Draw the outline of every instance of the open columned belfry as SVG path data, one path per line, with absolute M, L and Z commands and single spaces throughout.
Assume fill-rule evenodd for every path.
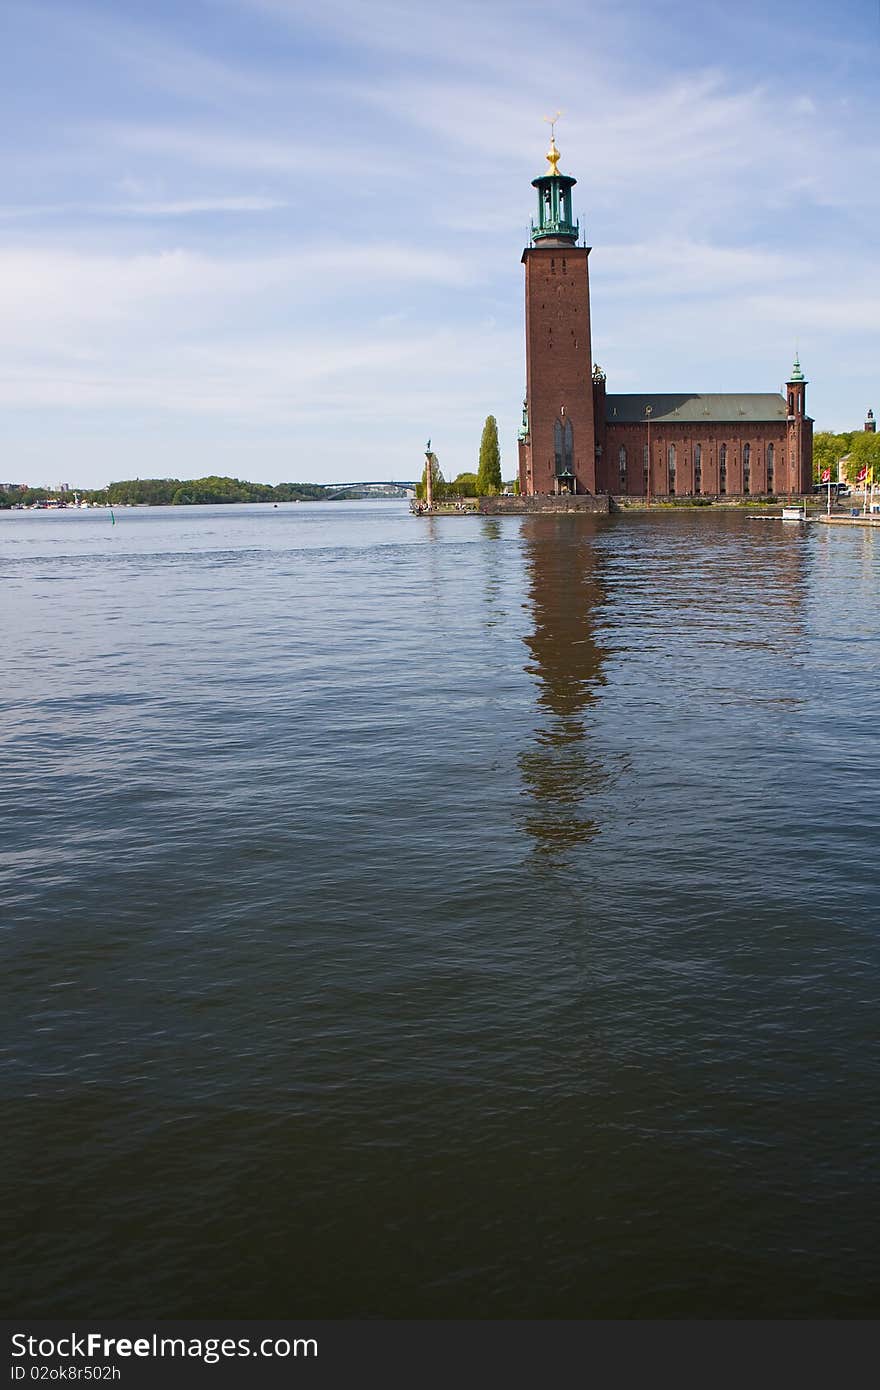
M 522 258 L 525 269 L 526 392 L 519 438 L 519 482 L 522 495 L 603 493 L 652 499 L 691 496 L 715 498 L 809 493 L 812 479 L 812 420 L 806 415 L 806 381 L 797 357 L 784 392 L 751 393 L 649 392 L 619 395 L 608 392 L 604 371 L 592 363 L 589 280 L 589 246 L 579 240 L 579 226 L 571 210 L 574 178 L 559 172 L 560 154 L 551 135 L 547 172 L 532 181 L 538 196 L 538 215 Z

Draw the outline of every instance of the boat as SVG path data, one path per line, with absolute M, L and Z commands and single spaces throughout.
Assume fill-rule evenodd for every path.
M 807 521 L 807 515 L 806 508 L 800 505 L 796 506 L 783 506 L 781 516 L 782 521 Z

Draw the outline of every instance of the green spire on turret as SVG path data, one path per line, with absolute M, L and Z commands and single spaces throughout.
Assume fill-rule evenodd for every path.
M 555 141 L 555 123 L 558 117 L 547 118 L 551 124 L 551 144 L 546 156 L 550 169 L 531 182 L 538 191 L 538 222 L 532 224 L 532 240 L 537 241 L 549 240 L 551 244 L 572 245 L 576 244 L 579 228 L 572 214 L 571 191 L 576 182 L 574 178 L 560 173 L 557 166 L 561 157 Z
M 796 354 L 790 380 L 792 382 L 802 382 L 805 380 L 799 360 L 799 355 L 797 352 Z

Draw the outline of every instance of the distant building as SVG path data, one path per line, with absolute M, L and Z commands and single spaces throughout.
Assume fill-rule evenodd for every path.
M 805 378 L 797 358 L 784 392 L 713 394 L 695 392 L 608 394 L 605 374 L 592 364 L 588 260 L 591 248 L 578 244 L 579 227 L 572 214 L 571 191 L 577 180 L 559 173 L 556 140 L 551 138 L 548 172 L 532 181 L 538 192 L 538 220 L 532 229 L 531 245 L 524 251 L 526 312 L 526 396 L 519 439 L 519 480 L 522 494 L 600 493 L 657 498 L 680 496 L 733 497 L 778 493 L 809 493 L 812 480 L 812 419 L 806 415 Z
M 873 433 L 876 432 L 876 423 L 873 410 L 869 408 L 867 414 L 864 426 L 864 431 Z
M 0 491 L 8 493 L 27 490 L 29 484 L 23 483 L 0 482 Z

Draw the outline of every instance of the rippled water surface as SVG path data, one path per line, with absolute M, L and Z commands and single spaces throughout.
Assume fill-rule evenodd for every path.
M 174 1316 L 869 1316 L 878 1314 L 878 1050 L 880 787 L 877 605 L 880 535 L 712 515 L 416 519 L 392 502 L 122 511 L 0 515 L 3 614 L 2 1069 L 5 1305 L 27 1314 Z

